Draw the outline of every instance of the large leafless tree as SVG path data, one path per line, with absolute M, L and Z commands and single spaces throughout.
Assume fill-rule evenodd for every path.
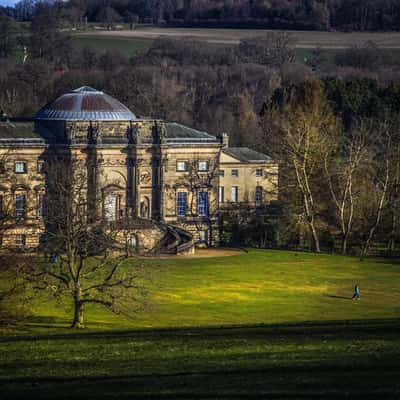
M 140 309 L 147 303 L 147 292 L 145 282 L 147 278 L 144 265 L 138 259 L 126 263 L 127 256 L 124 245 L 119 242 L 124 236 L 117 230 L 110 227 L 101 216 L 103 201 L 95 185 L 97 182 L 93 172 L 98 168 L 98 164 L 60 155 L 49 158 L 46 165 L 46 187 L 47 191 L 45 220 L 46 224 L 46 236 L 44 248 L 49 257 L 35 265 L 35 269 L 29 276 L 36 289 L 49 291 L 62 300 L 71 302 L 73 306 L 72 328 L 80 328 L 84 327 L 84 317 L 86 306 L 90 304 L 97 304 L 115 313 L 129 315 Z

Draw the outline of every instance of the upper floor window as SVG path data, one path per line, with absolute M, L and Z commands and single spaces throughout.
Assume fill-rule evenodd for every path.
M 177 195 L 177 213 L 178 217 L 184 217 L 186 216 L 187 208 L 187 193 L 185 192 L 178 192 Z
M 256 176 L 258 177 L 262 177 L 263 175 L 263 170 L 261 169 L 256 169 Z
M 219 170 L 218 174 L 220 177 L 224 177 L 224 170 Z
M 209 162 L 207 161 L 199 161 L 198 164 L 198 171 L 203 172 L 207 172 L 209 169 Z
M 177 161 L 176 170 L 179 172 L 184 172 L 188 170 L 188 162 L 186 161 Z
M 219 186 L 219 203 L 223 203 L 224 201 L 224 188 L 223 186 Z
M 44 161 L 38 161 L 37 164 L 37 172 L 40 173 L 44 173 L 44 165 L 45 167 Z
M 0 174 L 4 174 L 6 172 L 5 163 L 4 161 L 0 161 Z
M 16 161 L 15 164 L 15 173 L 17 173 L 22 174 L 27 172 L 27 163 L 22 161 Z
M 231 176 L 236 177 L 240 176 L 239 175 L 239 173 L 238 169 L 232 169 L 231 172 Z
M 255 195 L 255 200 L 257 204 L 259 204 L 263 202 L 263 188 L 261 186 L 257 186 L 256 188 Z
M 237 201 L 238 203 L 238 186 L 232 186 L 231 191 L 231 201 L 236 203 Z
M 198 215 L 201 216 L 207 216 L 209 211 L 208 196 L 208 192 L 199 192 L 198 197 Z
M 15 199 L 15 214 L 17 218 L 23 218 L 25 217 L 26 209 L 26 195 L 24 194 L 16 194 Z

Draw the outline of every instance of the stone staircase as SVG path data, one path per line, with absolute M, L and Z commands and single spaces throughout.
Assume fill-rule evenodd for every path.
M 164 238 L 162 239 L 153 251 L 154 254 L 173 254 L 177 255 L 188 254 L 194 254 L 195 248 L 193 237 L 190 233 L 180 228 L 167 224 L 162 223 L 158 223 L 160 227 L 164 230 L 165 234 Z

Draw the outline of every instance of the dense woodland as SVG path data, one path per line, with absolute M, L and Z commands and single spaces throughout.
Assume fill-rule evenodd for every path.
M 366 254 L 377 248 L 394 253 L 400 246 L 400 144 L 398 117 L 400 113 L 400 71 L 398 62 L 387 52 L 370 43 L 338 53 L 333 61 L 323 49 L 315 49 L 306 63 L 296 63 L 291 35 L 284 33 L 270 33 L 263 38 L 245 40 L 238 46 L 215 46 L 184 40 L 158 39 L 148 49 L 129 59 L 116 52 L 97 52 L 90 48 L 77 49 L 72 47 L 68 35 L 59 30 L 54 7 L 43 4 L 37 6 L 32 22 L 30 35 L 20 36 L 13 34 L 13 22 L 4 14 L 0 19 L 0 110 L 11 117 L 28 117 L 49 101 L 67 91 L 83 85 L 89 85 L 105 91 L 123 102 L 138 115 L 156 117 L 179 122 L 214 133 L 229 132 L 232 145 L 250 146 L 271 155 L 281 163 L 280 202 L 274 206 L 274 215 L 262 221 L 249 213 L 233 221 L 225 237 L 227 243 L 305 248 Z M 12 56 L 25 48 L 25 62 Z
M 57 11 L 67 24 L 77 25 L 86 20 L 96 22 L 104 22 L 108 23 L 123 22 L 130 23 L 139 22 L 166 24 L 179 26 L 238 27 L 254 28 L 261 27 L 280 29 L 333 30 L 359 31 L 382 30 L 400 30 L 400 3 L 396 0 L 238 0 L 100 0 L 70 0 L 66 2 L 59 1 L 54 2 Z M 33 0 L 21 0 L 14 9 L 8 9 L 8 13 L 20 20 L 30 20 L 35 11 Z

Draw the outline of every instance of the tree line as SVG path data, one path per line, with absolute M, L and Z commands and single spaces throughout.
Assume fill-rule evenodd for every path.
M 287 0 L 274 0 L 270 1 L 258 0 L 118 0 L 70 0 L 66 2 L 56 1 L 53 6 L 65 24 L 76 26 L 86 21 L 105 23 L 108 27 L 119 22 L 129 23 L 132 27 L 136 22 L 153 23 L 181 26 L 255 28 L 323 30 L 368 31 L 400 30 L 400 6 L 397 0 Z M 21 0 L 12 8 L 8 8 L 7 12 L 19 20 L 30 20 L 35 13 L 35 2 L 31 0 Z

